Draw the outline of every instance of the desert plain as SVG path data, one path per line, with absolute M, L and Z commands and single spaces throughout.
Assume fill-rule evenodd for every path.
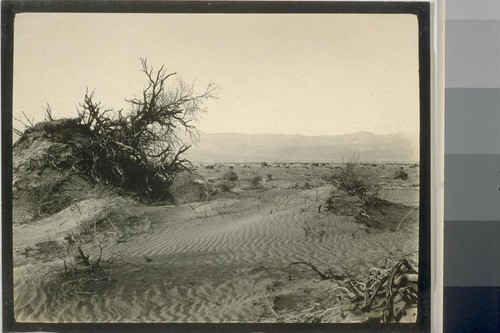
M 89 194 L 55 214 L 28 221 L 23 211 L 23 201 L 14 199 L 13 244 L 14 309 L 16 320 L 22 322 L 55 322 L 59 323 L 112 322 L 211 323 L 216 322 L 316 322 L 355 323 L 384 321 L 391 306 L 391 321 L 416 322 L 417 304 L 414 293 L 402 292 L 407 283 L 387 287 L 387 279 L 395 279 L 395 274 L 413 276 L 418 265 L 419 233 L 419 167 L 417 163 L 358 162 L 356 168 L 366 181 L 377 187 L 377 204 L 367 206 L 363 196 L 350 194 L 340 189 L 331 178 L 345 167 L 345 163 L 241 162 L 195 163 L 195 172 L 200 182 L 217 184 L 228 172 L 238 175 L 231 187 L 202 200 L 179 197 L 176 204 L 148 204 L 106 188 L 87 188 L 70 178 L 65 189 L 77 188 Z M 394 179 L 400 169 L 407 174 L 406 179 Z

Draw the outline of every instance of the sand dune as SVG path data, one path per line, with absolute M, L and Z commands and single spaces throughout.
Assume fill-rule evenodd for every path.
M 147 228 L 136 234 L 125 235 L 124 242 L 117 242 L 106 249 L 110 253 L 119 253 L 120 260 L 113 267 L 108 283 L 96 292 L 71 295 L 58 293 L 56 288 L 64 288 L 64 284 L 47 286 L 42 272 L 46 272 L 49 264 L 31 263 L 16 267 L 14 274 L 15 279 L 16 317 L 18 321 L 99 322 L 228 322 L 272 321 L 272 314 L 266 303 L 269 287 L 278 282 L 293 278 L 310 280 L 316 277 L 309 269 L 288 266 L 293 261 L 311 261 L 321 269 L 331 268 L 335 273 L 366 274 L 371 267 L 382 264 L 395 251 L 411 253 L 417 250 L 417 232 L 418 210 L 412 210 L 397 232 L 369 230 L 352 216 L 338 216 L 317 211 L 318 200 L 303 201 L 304 191 L 284 200 L 273 199 L 262 205 L 255 205 L 255 201 L 244 199 L 231 199 L 218 208 L 218 213 L 207 217 L 196 217 L 196 213 L 207 209 L 206 204 L 160 207 L 127 207 L 142 221 L 148 221 Z M 27 228 L 14 233 L 16 245 L 26 244 L 34 238 Z M 401 219 L 403 212 L 398 211 L 393 218 Z M 326 187 L 320 190 L 320 197 L 329 191 Z M 152 261 L 146 263 L 145 256 Z

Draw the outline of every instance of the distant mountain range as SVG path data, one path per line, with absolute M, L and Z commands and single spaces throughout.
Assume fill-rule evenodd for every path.
M 200 140 L 197 146 L 193 146 L 186 154 L 188 159 L 194 162 L 241 161 L 283 161 L 287 162 L 296 161 L 338 162 L 348 160 L 354 153 L 359 156 L 359 160 L 366 161 L 418 161 L 419 149 L 418 136 L 404 133 L 383 135 L 363 131 L 350 134 L 333 136 L 314 136 L 271 134 L 251 134 L 223 133 L 217 134 L 201 133 Z

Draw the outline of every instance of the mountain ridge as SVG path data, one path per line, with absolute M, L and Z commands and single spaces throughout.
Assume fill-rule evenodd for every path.
M 419 149 L 418 144 L 418 135 L 409 133 L 376 134 L 368 131 L 362 131 L 348 134 L 308 136 L 297 134 L 274 134 L 264 133 L 254 134 L 232 133 L 200 133 L 200 140 L 198 144 L 193 146 L 186 154 L 188 159 L 194 162 L 241 161 L 319 161 L 327 162 L 344 161 L 355 154 L 362 160 L 369 161 L 417 161 Z

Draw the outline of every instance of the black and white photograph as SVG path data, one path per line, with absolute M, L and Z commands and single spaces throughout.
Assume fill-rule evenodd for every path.
M 421 327 L 424 291 L 428 286 L 428 212 L 429 76 L 425 41 L 419 4 L 372 7 L 352 6 L 348 11 L 332 4 L 331 11 L 281 10 L 266 12 L 257 3 L 239 12 L 228 4 L 204 3 L 200 12 L 191 11 L 185 2 L 183 10 L 155 12 L 16 12 L 12 34 L 11 159 L 11 269 L 12 311 L 15 323 L 322 323 L 364 325 L 398 323 Z

